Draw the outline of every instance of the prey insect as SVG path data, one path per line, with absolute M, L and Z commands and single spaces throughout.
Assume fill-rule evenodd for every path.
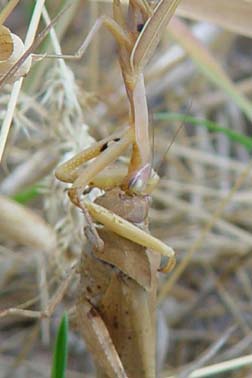
M 79 269 L 80 275 L 80 285 L 76 309 L 80 330 L 96 362 L 99 377 L 153 378 L 156 374 L 155 359 L 155 311 L 156 303 L 157 271 L 168 272 L 175 266 L 175 255 L 172 249 L 148 233 L 148 212 L 150 194 L 159 180 L 150 165 L 150 144 L 148 126 L 148 113 L 143 74 L 143 70 L 159 40 L 160 34 L 172 16 L 180 0 L 161 0 L 153 10 L 148 0 L 129 0 L 127 21 L 124 17 L 120 0 L 113 0 L 113 19 L 104 15 L 97 20 L 74 58 L 81 57 L 97 31 L 104 26 L 111 32 L 117 42 L 119 61 L 129 104 L 129 126 L 96 143 L 57 168 L 56 176 L 59 180 L 73 184 L 68 190 L 69 199 L 86 214 L 88 219 L 90 214 L 92 219 L 102 225 L 97 228 L 89 221 L 85 232 L 89 244 L 84 248 Z M 129 147 L 133 148 L 127 172 L 117 169 L 108 171 L 108 166 L 119 158 Z M 92 203 L 83 194 L 87 187 L 97 187 L 106 192 Z M 159 268 L 161 255 L 166 256 L 169 260 L 164 267 Z M 89 165 L 84 164 L 93 159 Z

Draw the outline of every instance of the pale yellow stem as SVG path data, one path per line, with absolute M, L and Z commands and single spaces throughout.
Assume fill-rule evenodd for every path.
M 16 6 L 18 4 L 19 0 L 13 0 L 9 1 L 4 8 L 0 13 L 0 25 L 2 25 L 11 13 Z

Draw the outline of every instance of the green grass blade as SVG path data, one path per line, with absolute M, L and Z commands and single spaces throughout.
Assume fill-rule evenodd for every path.
M 26 189 L 10 197 L 14 200 L 19 203 L 24 204 L 37 197 L 40 193 L 39 188 L 40 190 L 40 186 L 39 185 L 35 185 L 31 187 Z
M 205 119 L 201 119 L 186 115 L 178 113 L 162 112 L 164 113 L 157 113 L 153 116 L 155 120 L 178 121 L 186 123 L 190 123 L 192 125 L 197 125 L 205 127 L 210 131 L 222 133 L 226 135 L 229 139 L 234 141 L 244 146 L 248 151 L 252 151 L 252 138 L 231 130 L 225 127 L 220 126 L 219 124 Z
M 53 364 L 51 374 L 51 378 L 65 378 L 66 376 L 67 357 L 68 353 L 68 318 L 66 313 L 65 313 L 62 318 L 60 324 L 58 328 L 55 345 L 54 347 L 53 358 Z

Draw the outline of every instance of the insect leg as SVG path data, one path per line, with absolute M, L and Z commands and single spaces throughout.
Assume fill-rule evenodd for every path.
M 169 258 L 165 266 L 160 268 L 160 272 L 161 271 L 165 273 L 171 271 L 174 267 L 176 262 L 175 257 L 175 253 L 173 249 L 162 242 L 158 239 L 147 233 L 131 223 L 107 209 L 97 204 L 84 200 L 84 204 L 93 218 L 101 223 L 106 227 L 117 234 L 123 237 L 152 250 L 164 256 Z

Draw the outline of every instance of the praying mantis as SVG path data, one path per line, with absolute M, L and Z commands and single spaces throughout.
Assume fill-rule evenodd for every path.
M 97 31 L 104 25 L 112 34 L 118 45 L 118 56 L 129 104 L 129 126 L 94 144 L 57 168 L 55 174 L 59 180 L 73 184 L 68 190 L 69 199 L 84 212 L 87 222 L 85 229 L 88 243 L 83 252 L 79 268 L 80 278 L 79 292 L 76 307 L 77 317 L 80 330 L 96 362 L 98 377 L 152 378 L 156 376 L 155 357 L 155 317 L 157 278 L 157 271 L 168 272 L 175 266 L 175 255 L 172 249 L 148 233 L 148 213 L 150 194 L 159 180 L 150 165 L 150 143 L 148 129 L 148 113 L 143 74 L 143 70 L 155 48 L 165 27 L 174 13 L 180 0 L 162 0 L 153 8 L 147 0 L 129 0 L 127 21 L 124 17 L 120 0 L 113 0 L 113 19 L 103 15 L 95 23 L 74 58 L 82 56 Z M 130 147 L 133 147 L 127 173 L 117 168 L 111 171 L 106 168 Z M 88 200 L 85 194 L 86 188 L 98 187 L 105 193 L 93 202 Z M 166 256 L 168 261 L 165 266 L 160 268 L 161 255 Z M 92 220 L 103 226 L 95 227 Z M 93 158 L 91 164 L 83 165 Z
M 129 104 L 129 124 L 127 128 L 118 131 L 88 148 L 57 168 L 55 174 L 59 180 L 73 184 L 68 190 L 69 199 L 84 213 L 87 223 L 84 229 L 88 242 L 83 251 L 79 267 L 80 282 L 76 307 L 77 318 L 80 330 L 95 360 L 97 368 L 97 376 L 101 378 L 117 377 L 126 378 L 152 378 L 156 376 L 155 355 L 155 318 L 157 279 L 157 271 L 170 272 L 175 264 L 175 254 L 172 249 L 148 233 L 148 213 L 151 194 L 159 179 L 151 167 L 151 157 L 148 127 L 148 113 L 143 74 L 143 70 L 154 50 L 165 27 L 174 13 L 181 0 L 162 0 L 153 8 L 148 0 L 129 0 L 128 11 L 128 19 L 126 20 L 119 0 L 113 0 L 113 18 L 103 16 L 97 20 L 75 56 L 77 59 L 81 57 L 89 45 L 95 33 L 104 25 L 112 34 L 118 45 L 118 56 Z M 111 170 L 107 167 L 131 147 L 131 156 L 127 172 L 117 167 Z M 88 200 L 87 192 L 94 187 L 100 188 L 104 193 L 93 202 Z M 21 310 L 28 316 L 49 316 L 53 310 L 51 306 L 43 313 Z M 71 274 L 55 297 L 54 306 L 58 303 L 71 279 Z M 8 314 L 20 313 L 18 309 L 12 309 L 2 312 L 1 316 Z M 161 254 L 169 260 L 160 267 Z M 97 228 L 92 221 L 100 224 Z M 89 165 L 84 164 L 92 159 Z M 69 58 L 63 55 L 59 58 Z

